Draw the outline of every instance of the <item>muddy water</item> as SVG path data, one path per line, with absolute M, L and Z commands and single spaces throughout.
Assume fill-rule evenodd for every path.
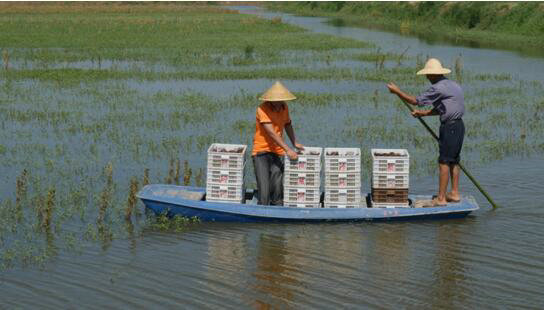
M 59 250 L 58 256 L 42 268 L 29 267 L 3 270 L 0 274 L 0 308 L 156 308 L 258 308 L 270 306 L 278 308 L 375 308 L 476 309 L 481 308 L 540 309 L 544 308 L 544 256 L 544 190 L 544 158 L 537 156 L 530 158 L 507 158 L 473 170 L 474 176 L 487 188 L 501 208 L 494 212 L 465 177 L 461 178 L 462 192 L 475 196 L 483 209 L 465 219 L 444 221 L 426 221 L 399 223 L 293 224 L 250 225 L 207 223 L 197 224 L 180 233 L 163 233 L 148 231 L 109 243 L 85 245 L 80 252 Z M 415 39 L 389 34 L 391 39 L 376 41 L 386 47 L 411 45 L 411 51 L 431 49 L 446 58 L 462 51 L 466 64 L 481 65 L 479 59 L 498 72 L 527 73 L 542 81 L 544 59 L 525 59 L 513 52 L 491 51 L 500 55 L 502 60 L 485 58 L 490 51 L 450 46 L 431 46 Z M 323 24 L 319 18 L 302 18 L 282 15 L 284 21 L 296 23 L 314 30 L 365 39 L 381 37 L 383 33 L 362 29 L 338 28 Z M 216 82 L 188 81 L 189 88 L 226 90 L 241 86 L 255 91 L 265 88 L 269 80 L 234 82 L 227 85 Z M 431 192 L 436 186 L 436 176 L 411 178 L 411 192 Z M 177 87 L 176 83 L 147 83 L 150 88 L 159 90 Z M 321 84 L 313 81 L 308 88 L 318 90 Z M 356 87 L 346 81 L 345 87 Z

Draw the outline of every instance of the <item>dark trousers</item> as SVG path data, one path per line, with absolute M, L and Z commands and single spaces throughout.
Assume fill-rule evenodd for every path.
M 460 119 L 445 122 L 440 125 L 439 134 L 439 157 L 438 162 L 444 164 L 458 164 L 460 161 L 460 153 L 462 148 L 464 137 L 465 131 L 464 122 Z
M 283 158 L 274 153 L 261 153 L 252 157 L 257 184 L 258 194 L 258 204 L 263 205 L 283 205 Z

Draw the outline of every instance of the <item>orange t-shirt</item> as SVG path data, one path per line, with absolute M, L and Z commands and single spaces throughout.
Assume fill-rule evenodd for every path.
M 284 126 L 291 122 L 289 115 L 287 104 L 284 103 L 284 106 L 278 111 L 274 110 L 271 103 L 264 102 L 257 108 L 256 117 L 256 129 L 254 137 L 252 155 L 265 152 L 271 152 L 280 155 L 285 155 L 285 151 L 268 135 L 262 123 L 271 123 L 275 133 L 283 139 Z

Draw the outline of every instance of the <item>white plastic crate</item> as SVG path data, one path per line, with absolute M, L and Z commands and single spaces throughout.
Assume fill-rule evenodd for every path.
M 356 172 L 361 170 L 361 154 L 359 148 L 325 148 L 324 154 L 325 162 L 325 172 Z
M 289 203 L 319 203 L 320 199 L 320 191 L 319 187 L 313 188 L 288 187 L 287 187 L 284 187 L 284 204 Z
M 309 203 L 298 203 L 284 202 L 284 206 L 288 207 L 305 208 L 320 208 L 320 204 L 319 202 Z
M 409 174 L 407 173 L 400 174 L 380 173 L 373 173 L 372 178 L 372 187 L 375 188 L 408 189 L 409 187 Z
M 244 195 L 244 190 L 243 186 L 228 185 L 224 185 L 208 184 L 206 191 L 206 201 L 225 201 L 238 202 L 242 202 Z
M 320 172 L 309 172 L 289 171 L 285 171 L 284 174 L 284 182 L 283 180 L 284 187 L 320 187 Z
M 215 169 L 207 168 L 207 184 L 211 183 L 215 184 L 226 185 L 243 185 L 244 179 L 244 175 L 245 169 L 231 169 L 227 170 Z
M 337 189 L 327 188 L 325 191 L 325 203 L 330 204 L 344 204 L 348 205 L 351 204 L 356 205 L 360 204 L 361 196 L 361 192 L 360 188 L 352 189 Z
M 322 148 L 314 147 L 305 147 L 303 151 L 299 152 L 297 160 L 290 160 L 288 156 L 285 156 L 285 171 L 298 171 L 317 172 L 321 172 L 321 160 Z
M 331 172 L 327 172 L 325 175 L 325 188 L 361 188 L 361 176 L 360 172 L 349 172 L 345 173 Z
M 246 145 L 213 143 L 208 150 L 208 169 L 243 169 L 245 162 L 245 154 L 247 147 Z
M 372 156 L 373 162 L 373 173 L 409 173 L 409 152 L 405 149 L 371 149 Z
M 362 206 L 355 204 L 347 204 L 329 203 L 324 203 L 324 208 L 359 208 Z

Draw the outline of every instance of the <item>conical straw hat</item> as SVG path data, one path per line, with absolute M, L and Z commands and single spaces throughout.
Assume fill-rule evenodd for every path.
M 273 86 L 268 89 L 259 99 L 259 100 L 266 101 L 287 101 L 296 99 L 296 97 L 284 86 L 278 81 L 276 82 L 275 82 Z
M 451 70 L 446 68 L 443 68 L 439 60 L 434 58 L 430 58 L 426 63 L 424 68 L 416 73 L 418 74 L 416 75 L 438 74 L 447 74 L 451 72 Z

